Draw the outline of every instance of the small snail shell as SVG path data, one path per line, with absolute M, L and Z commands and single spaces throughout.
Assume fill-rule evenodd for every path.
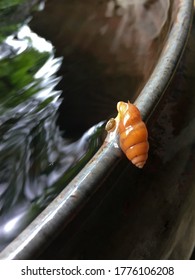
M 121 149 L 126 155 L 129 160 L 135 165 L 140 168 L 142 168 L 146 162 L 148 155 L 149 145 L 148 140 L 148 134 L 146 126 L 142 120 L 140 113 L 136 106 L 129 102 L 127 103 L 121 101 L 117 103 L 118 116 L 114 119 L 110 119 L 106 125 L 106 129 L 108 132 L 112 131 L 116 128 L 119 134 L 120 144 Z
M 107 123 L 105 129 L 110 132 L 114 130 L 116 126 L 116 120 L 113 118 L 111 118 Z

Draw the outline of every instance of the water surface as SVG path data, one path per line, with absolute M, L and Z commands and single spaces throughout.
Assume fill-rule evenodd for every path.
M 7 38 L 5 33 L 1 30 L 4 37 L 0 46 L 0 88 L 1 92 L 0 97 L 0 249 L 2 249 L 29 224 L 67 184 L 79 171 L 99 148 L 103 140 L 103 121 L 94 125 L 76 138 L 73 134 L 71 138 L 64 138 L 56 123 L 58 113 L 58 109 L 61 102 L 60 95 L 61 91 L 55 89 L 61 78 L 57 73 L 62 63 L 63 57 L 55 57 L 55 51 L 52 44 L 31 31 L 28 25 L 24 23 L 20 25 L 15 25 L 15 31 L 12 35 L 12 27 L 9 31 L 10 35 Z M 7 7 L 1 9 L 6 15 Z

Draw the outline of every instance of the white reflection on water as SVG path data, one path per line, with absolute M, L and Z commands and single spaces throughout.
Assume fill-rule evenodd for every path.
M 40 52 L 47 52 L 51 54 L 50 58 L 47 61 L 37 72 L 34 77 L 36 79 L 40 79 L 44 77 L 40 84 L 41 90 L 40 89 L 36 96 L 38 98 L 44 98 L 50 95 L 51 97 L 51 89 L 52 91 L 55 83 L 55 85 L 59 82 L 60 78 L 58 77 L 51 79 L 52 75 L 53 75 L 58 71 L 60 67 L 62 62 L 62 58 L 54 58 L 53 51 L 53 45 L 48 41 L 43 38 L 38 36 L 36 33 L 32 32 L 28 25 L 23 25 L 20 29 L 17 34 L 17 38 L 13 35 L 9 36 L 5 41 L 6 47 L 12 48 L 12 52 L 14 51 L 17 55 L 23 52 L 30 47 Z M 58 99 L 59 95 L 57 95 L 52 102 L 56 103 Z M 26 86 L 26 90 L 33 85 L 29 84 Z M 52 84 L 52 87 L 48 86 Z
M 17 54 L 21 53 L 22 52 L 27 48 L 30 46 L 39 51 L 40 52 L 51 52 L 53 49 L 53 47 L 51 43 L 47 41 L 43 38 L 39 37 L 36 33 L 32 32 L 28 25 L 23 25 L 17 34 L 17 39 L 14 38 L 14 35 L 9 36 L 5 41 L 5 43 L 6 43 L 12 47 L 13 49 L 18 51 Z
M 4 232 L 5 234 L 9 234 L 10 231 L 14 230 L 21 217 L 24 215 L 22 213 L 17 216 L 8 221 L 4 226 Z
M 29 27 L 25 25 L 19 31 L 17 35 L 9 36 L 4 43 L 4 50 L 1 63 L 6 63 L 9 73 L 9 77 L 6 76 L 2 83 L 7 89 L 6 95 L 0 105 L 0 219 L 0 250 L 22 231 L 32 220 L 59 192 L 67 184 L 66 173 L 70 168 L 74 168 L 82 160 L 80 169 L 90 158 L 100 144 L 100 139 L 95 139 L 97 131 L 102 126 L 103 122 L 96 125 L 84 133 L 80 139 L 64 139 L 61 132 L 56 124 L 56 120 L 60 101 L 59 97 L 61 92 L 54 87 L 58 84 L 60 78 L 57 74 L 62 62 L 62 58 L 55 58 L 52 45 L 32 32 Z M 72 170 L 68 178 L 70 181 L 71 176 L 75 176 L 78 169 L 76 167 L 76 171 Z M 87 159 L 84 158 L 90 149 Z
M 21 230 L 24 224 L 23 225 L 23 221 L 22 221 L 26 214 L 28 210 L 28 204 L 24 203 L 22 203 L 19 207 L 15 207 L 7 211 L 7 216 L 6 218 L 2 217 L 0 219 L 0 237 L 1 243 L 6 242 L 9 240 L 13 239 L 14 236 L 15 238 L 15 231 Z

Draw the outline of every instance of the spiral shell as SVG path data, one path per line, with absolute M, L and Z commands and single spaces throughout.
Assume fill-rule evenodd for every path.
M 117 105 L 118 114 L 116 118 L 109 123 L 107 123 L 107 128 L 111 127 L 112 131 L 114 124 L 119 134 L 120 147 L 130 161 L 136 166 L 142 169 L 145 163 L 148 157 L 149 144 L 148 141 L 148 134 L 146 126 L 144 122 L 142 121 L 140 113 L 136 106 L 129 102 L 127 103 L 120 101 Z M 109 129 L 106 130 L 109 132 Z

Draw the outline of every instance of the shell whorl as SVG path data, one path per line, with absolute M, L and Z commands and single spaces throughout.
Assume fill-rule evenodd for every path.
M 126 155 L 129 160 L 135 165 L 140 168 L 142 168 L 146 162 L 148 155 L 149 146 L 148 139 L 148 134 L 146 126 L 144 122 L 142 121 L 140 113 L 137 107 L 129 102 L 127 103 L 120 101 L 117 105 L 119 124 L 118 128 L 119 132 L 120 140 L 120 146 L 123 151 Z

